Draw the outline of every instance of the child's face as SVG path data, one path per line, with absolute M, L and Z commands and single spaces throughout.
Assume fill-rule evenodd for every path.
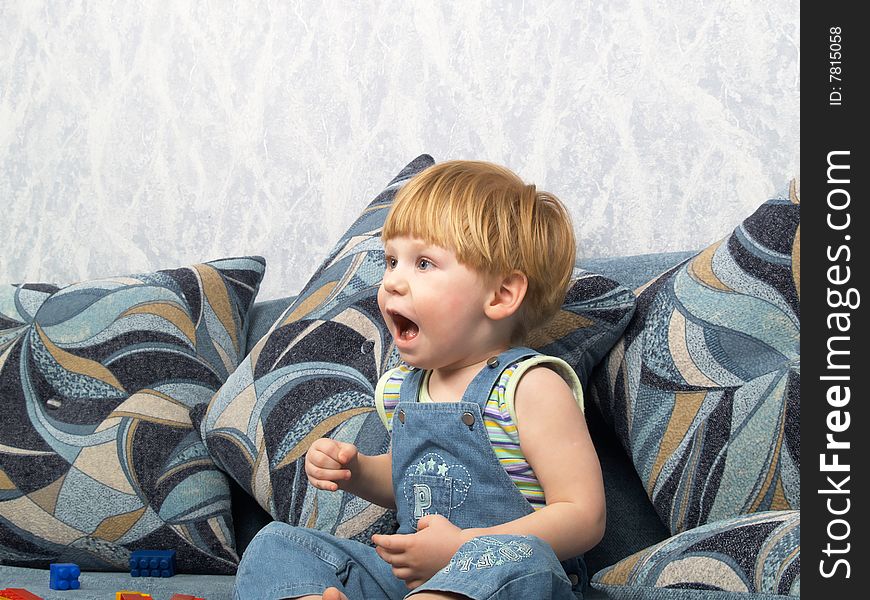
M 385 242 L 386 271 L 378 293 L 379 307 L 403 360 L 414 366 L 425 369 L 460 366 L 472 356 L 481 344 L 485 344 L 490 330 L 484 307 L 494 292 L 493 284 L 475 271 L 458 262 L 454 252 L 411 237 L 396 237 Z

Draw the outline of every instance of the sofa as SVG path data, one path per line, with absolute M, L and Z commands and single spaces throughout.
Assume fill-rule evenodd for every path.
M 256 532 L 275 518 L 361 540 L 396 527 L 393 513 L 341 493 L 329 493 L 308 487 L 301 465 L 307 445 L 322 435 L 356 443 L 366 453 L 385 452 L 390 442 L 372 406 L 373 382 L 399 359 L 378 316 L 374 295 L 384 263 L 377 232 L 397 188 L 434 160 L 425 154 L 406 165 L 366 207 L 298 296 L 259 302 L 255 297 L 267 267 L 261 257 L 238 257 L 146 274 L 127 275 L 65 286 L 37 283 L 4 286 L 0 298 L 0 399 L 6 416 L 0 428 L 0 588 L 23 588 L 43 598 L 111 599 L 118 590 L 135 590 L 166 600 L 176 593 L 216 600 L 231 599 L 235 564 Z M 579 260 L 563 309 L 552 322 L 532 333 L 530 345 L 567 359 L 584 382 L 585 412 L 604 475 L 608 517 L 604 540 L 584 556 L 592 579 L 586 598 L 776 598 L 799 595 L 799 315 L 800 269 L 799 186 L 796 182 L 764 203 L 729 235 L 701 250 Z M 135 549 L 177 549 L 177 574 L 171 578 L 131 577 L 125 563 Z M 48 563 L 73 562 L 82 566 L 79 590 L 50 590 Z

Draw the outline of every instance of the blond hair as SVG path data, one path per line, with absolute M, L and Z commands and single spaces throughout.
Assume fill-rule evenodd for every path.
M 556 197 L 526 184 L 508 168 L 481 161 L 450 161 L 437 164 L 416 175 L 398 192 L 387 217 L 382 234 L 384 241 L 401 236 L 417 237 L 428 243 L 452 250 L 461 263 L 485 275 L 506 276 L 516 269 L 528 278 L 528 287 L 520 312 L 519 327 L 513 341 L 522 341 L 530 330 L 550 319 L 563 303 L 575 261 L 575 237 L 568 212 Z

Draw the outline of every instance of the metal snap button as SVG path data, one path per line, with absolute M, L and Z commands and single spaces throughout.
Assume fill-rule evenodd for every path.
M 579 577 L 577 574 L 571 573 L 573 574 L 569 574 L 569 582 L 570 580 L 572 586 L 578 585 L 579 581 Z
M 461 418 L 462 422 L 471 429 L 475 421 L 474 415 L 470 412 L 464 412 Z
M 499 364 L 499 359 L 496 357 L 491 357 L 486 361 L 486 365 L 490 368 L 494 368 L 498 366 Z
M 398 418 L 401 423 L 404 424 L 405 422 L 405 414 L 403 410 L 400 410 L 398 414 Z

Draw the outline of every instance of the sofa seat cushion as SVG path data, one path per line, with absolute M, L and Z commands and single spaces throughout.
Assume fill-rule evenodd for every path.
M 211 397 L 243 358 L 248 312 L 254 301 L 266 265 L 260 256 L 219 260 L 177 269 L 83 282 L 59 289 L 42 286 L 13 286 L 0 289 L 4 328 L 0 366 L 0 395 L 4 416 L 0 423 L 0 562 L 9 565 L 46 567 L 50 562 L 72 562 L 91 570 L 127 570 L 130 553 L 137 549 L 175 549 L 178 572 L 233 573 L 237 564 L 227 479 L 213 463 L 190 419 L 190 409 Z
M 788 196 L 769 200 L 724 239 L 673 268 L 639 289 L 635 318 L 597 372 L 591 395 L 623 443 L 660 517 L 673 534 L 704 523 L 756 511 L 799 508 L 800 422 L 800 208 L 797 188 L 793 185 Z
M 63 591 L 51 589 L 49 585 L 49 571 L 45 569 L 0 566 L 0 586 L 14 588 L 22 588 L 45 600 L 114 600 L 118 591 L 135 591 L 151 595 L 156 600 L 169 600 L 176 594 L 185 594 L 209 600 L 233 600 L 233 588 L 235 577 L 231 575 L 179 574 L 169 578 L 138 577 L 134 579 L 127 573 L 118 573 L 82 571 L 78 579 L 81 585 L 80 589 Z
M 693 592 L 702 591 L 704 599 L 735 598 L 800 597 L 800 511 L 766 511 L 707 524 L 679 534 L 632 555 L 594 575 L 591 586 L 607 593 L 610 598 L 635 598 L 643 591 L 651 589 L 669 590 L 675 600 L 685 597 L 678 592 L 686 590 L 686 598 L 695 597 Z

